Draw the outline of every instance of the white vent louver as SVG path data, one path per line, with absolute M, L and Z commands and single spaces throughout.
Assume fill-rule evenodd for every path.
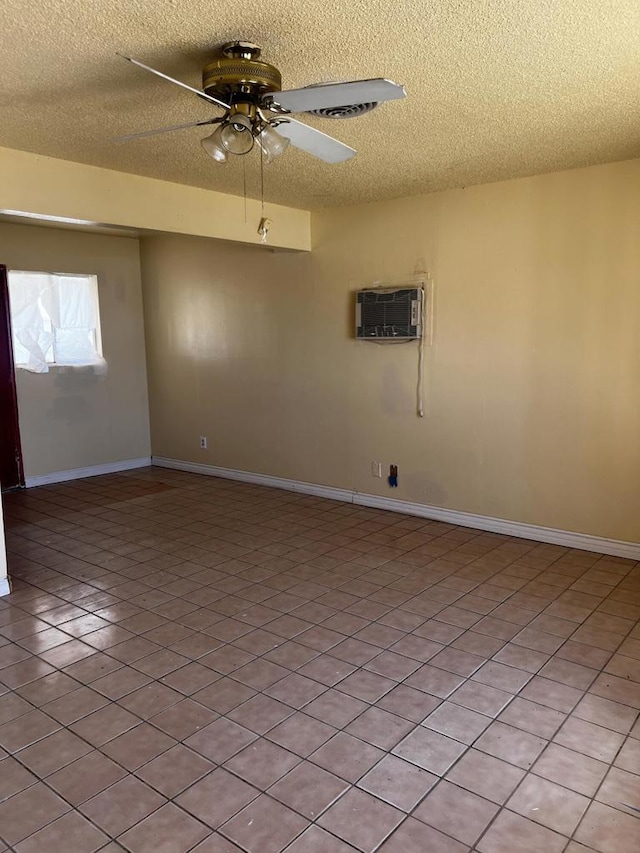
M 318 116 L 324 118 L 341 119 L 357 117 L 373 110 L 378 106 L 377 101 L 357 104 L 308 110 L 308 114 Z

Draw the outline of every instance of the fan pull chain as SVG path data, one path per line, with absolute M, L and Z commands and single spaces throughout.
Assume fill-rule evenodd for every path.
M 261 145 L 260 147 L 260 162 L 261 184 L 261 218 L 264 219 L 264 163 L 263 150 Z
M 243 185 L 244 207 L 244 221 L 245 227 L 247 224 L 247 190 L 246 167 L 246 158 L 243 158 Z
M 261 217 L 257 232 L 260 234 L 262 243 L 266 243 L 269 228 L 271 224 L 269 220 L 265 218 L 264 199 L 264 162 L 262 145 L 260 148 L 260 171 L 261 193 Z

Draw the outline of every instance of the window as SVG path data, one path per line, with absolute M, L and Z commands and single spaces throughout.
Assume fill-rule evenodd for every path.
M 93 275 L 59 274 L 40 272 L 10 271 L 8 275 L 14 356 L 15 366 L 37 373 L 46 373 L 51 365 L 72 366 L 103 365 L 99 312 L 97 277 Z

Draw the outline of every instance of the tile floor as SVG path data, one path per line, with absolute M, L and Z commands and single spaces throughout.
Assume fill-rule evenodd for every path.
M 154 468 L 5 496 L 13 593 L 0 601 L 0 851 L 86 853 L 187 853 L 373 853 L 638 853 L 640 839 L 640 564 L 265 488 Z

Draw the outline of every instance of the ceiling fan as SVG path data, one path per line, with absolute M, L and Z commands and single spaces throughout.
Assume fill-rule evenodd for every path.
M 243 155 L 249 153 L 256 142 L 266 163 L 283 153 L 289 143 L 329 164 L 348 160 L 357 153 L 354 149 L 324 133 L 291 117 L 295 113 L 306 113 L 327 118 L 348 118 L 361 115 L 375 108 L 380 102 L 406 97 L 402 86 L 382 78 L 336 83 L 315 84 L 304 88 L 281 91 L 282 78 L 278 69 L 260 60 L 261 48 L 257 45 L 242 40 L 223 44 L 220 55 L 204 66 L 202 90 L 191 86 L 128 56 L 122 56 L 135 65 L 191 92 L 223 110 L 223 114 L 213 118 L 123 136 L 117 141 L 125 141 L 198 126 L 217 125 L 212 134 L 200 140 L 204 149 L 216 162 L 225 163 L 229 155 Z

